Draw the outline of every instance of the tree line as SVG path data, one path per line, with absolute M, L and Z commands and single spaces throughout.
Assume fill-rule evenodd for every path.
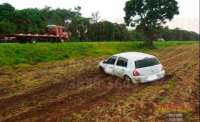
M 52 24 L 57 25 L 61 25 L 65 27 L 65 30 L 71 33 L 71 41 L 114 41 L 112 40 L 119 41 L 141 41 L 146 39 L 144 34 L 134 29 L 128 29 L 126 24 L 120 24 L 114 23 L 107 21 L 99 21 L 99 16 L 97 12 L 92 14 L 90 18 L 83 17 L 81 14 L 81 7 L 76 7 L 73 9 L 54 9 L 47 7 L 41 9 L 35 8 L 29 8 L 20 10 L 16 9 L 11 5 L 6 3 L 0 5 L 0 34 L 4 34 L 27 33 L 41 33 L 41 34 L 45 33 L 45 26 Z M 159 32 L 159 38 L 163 38 L 165 40 L 198 40 L 198 35 L 197 33 L 179 29 L 161 28 Z

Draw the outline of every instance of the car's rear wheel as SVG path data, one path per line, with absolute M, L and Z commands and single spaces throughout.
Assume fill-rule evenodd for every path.
M 132 84 L 138 84 L 138 80 L 137 82 L 134 78 L 133 81 L 129 76 L 125 75 L 124 78 L 125 81 Z
M 124 79 L 127 83 L 132 83 L 132 81 L 130 77 L 126 75 L 125 74 Z
M 138 81 L 134 79 L 132 82 L 132 83 L 137 84 L 139 84 L 139 81 Z

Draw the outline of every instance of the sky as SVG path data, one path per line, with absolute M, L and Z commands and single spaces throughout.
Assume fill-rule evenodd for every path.
M 3 3 L 9 3 L 15 7 L 16 9 L 33 8 L 42 8 L 46 6 L 48 6 L 54 8 L 59 8 L 72 9 L 76 6 L 81 6 L 81 12 L 84 17 L 91 17 L 91 13 L 94 12 L 99 11 L 101 19 L 102 20 L 106 20 L 119 23 L 124 23 L 123 18 L 125 15 L 123 9 L 125 6 L 125 2 L 128 0 L 0 0 L 0 4 Z M 199 0 L 177 0 L 178 2 L 179 10 L 180 14 L 174 17 L 172 21 L 167 23 L 167 25 L 171 28 L 177 28 L 185 29 L 190 31 L 194 31 L 198 33 L 199 33 Z

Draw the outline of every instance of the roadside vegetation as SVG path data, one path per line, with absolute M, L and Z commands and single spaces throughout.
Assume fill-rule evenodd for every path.
M 1 44 L 0 47 L 0 66 L 8 66 L 20 64 L 33 64 L 41 62 L 45 62 L 59 60 L 69 59 L 73 58 L 90 57 L 96 57 L 106 55 L 110 55 L 121 52 L 132 51 L 148 51 L 148 49 L 144 48 L 141 46 L 141 42 L 83 42 L 69 42 L 67 43 L 48 43 L 26 44 L 17 44 L 19 43 L 11 44 Z M 196 43 L 196 42 L 191 41 L 187 42 L 181 41 L 183 42 L 177 41 L 171 41 L 169 42 L 156 42 L 155 44 L 157 48 L 157 50 L 163 48 L 170 46 L 177 45 Z

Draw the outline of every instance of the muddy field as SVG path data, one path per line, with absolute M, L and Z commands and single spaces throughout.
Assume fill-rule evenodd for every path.
M 116 122 L 120 121 L 127 122 L 156 121 L 160 122 L 166 120 L 166 113 L 163 111 L 159 111 L 159 107 L 161 107 L 167 103 L 172 103 L 176 106 L 189 105 L 183 109 L 183 118 L 187 121 L 198 122 L 198 103 L 197 99 L 199 75 L 198 68 L 199 64 L 198 59 L 198 44 L 193 44 L 191 45 L 186 45 L 166 48 L 156 52 L 151 53 L 159 57 L 167 72 L 167 76 L 163 79 L 153 83 L 133 85 L 134 84 L 128 84 L 121 79 L 103 74 L 98 70 L 97 65 L 99 61 L 105 58 L 105 57 L 68 60 L 51 63 L 43 63 L 35 65 L 24 65 L 13 69 L 8 68 L 0 69 L 0 122 L 63 122 L 76 122 L 89 121 Z

